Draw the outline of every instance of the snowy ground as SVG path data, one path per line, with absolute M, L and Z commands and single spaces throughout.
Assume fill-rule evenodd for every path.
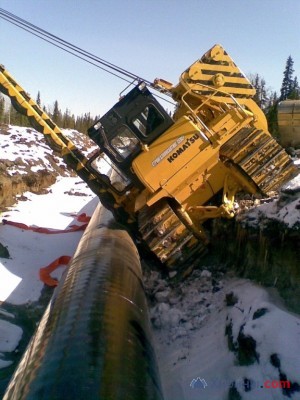
M 2 225 L 0 232 L 0 242 L 7 247 L 11 258 L 1 260 L 0 269 L 0 301 L 7 301 L 13 304 L 21 304 L 38 300 L 43 284 L 36 273 L 37 268 L 47 265 L 56 258 L 62 255 L 73 255 L 83 231 L 50 235 L 24 230 L 8 225 Z M 85 213 L 91 215 L 97 202 L 96 198 L 92 200 L 94 196 L 80 179 L 69 177 L 59 179 L 57 183 L 51 187 L 50 192 L 46 195 L 35 195 L 28 192 L 24 193 L 28 200 L 20 202 L 9 211 L 3 213 L 2 217 L 6 220 L 23 223 L 28 225 L 53 229 L 66 229 L 69 225 L 78 224 L 75 217 L 79 213 Z
M 35 172 L 45 169 L 48 171 L 55 171 L 59 165 L 66 169 L 65 165 L 61 158 L 55 156 L 49 146 L 46 142 L 42 134 L 31 128 L 26 127 L 10 126 L 8 130 L 0 130 L 0 160 L 4 160 L 11 161 L 6 163 L 6 173 L 11 176 L 16 175 L 22 175 L 28 173 L 28 171 Z M 75 145 L 79 146 L 83 153 L 91 152 L 98 147 L 88 138 L 88 137 L 70 129 L 64 129 L 62 131 L 64 135 L 72 141 Z M 66 175 L 70 175 L 67 170 L 66 171 Z
M 44 285 L 39 278 L 39 269 L 48 265 L 57 258 L 63 255 L 72 256 L 82 235 L 83 231 L 57 234 L 45 234 L 24 230 L 8 225 L 0 225 L 0 243 L 7 248 L 10 258 L 0 258 L 0 367 L 10 366 L 9 353 L 16 348 L 22 335 L 22 328 L 14 325 L 14 314 L 4 312 L 7 304 L 18 306 L 35 302 L 39 300 Z M 84 213 L 91 216 L 97 204 L 98 200 L 79 178 L 65 177 L 60 179 L 50 189 L 47 195 L 36 195 L 28 192 L 24 194 L 28 201 L 20 201 L 8 211 L 2 214 L 2 218 L 11 221 L 23 223 L 32 226 L 44 227 L 52 229 L 65 229 L 69 226 L 75 224 L 80 225 L 75 216 Z M 65 265 L 52 273 L 52 277 L 59 277 Z
M 267 202 L 263 202 L 258 206 L 254 207 L 244 214 L 239 214 L 238 219 L 245 222 L 249 226 L 257 227 L 258 226 L 262 227 L 266 222 L 273 220 L 280 222 L 283 228 L 286 227 L 287 229 L 300 230 L 300 172 L 296 177 L 282 187 L 278 197 Z
M 64 173 L 65 177 L 60 177 L 55 184 L 38 195 L 28 192 L 24 193 L 17 198 L 15 205 L 7 209 L 1 215 L 0 230 L 0 265 L 0 369 L 15 367 L 19 346 L 24 347 L 24 337 L 26 342 L 28 338 L 28 331 L 32 332 L 29 321 L 33 316 L 35 321 L 45 307 L 45 299 L 41 299 L 41 294 L 45 287 L 39 276 L 39 269 L 48 265 L 57 258 L 63 255 L 72 256 L 82 235 L 83 231 L 57 234 L 45 234 L 21 229 L 5 224 L 1 224 L 3 220 L 21 223 L 31 226 L 63 230 L 72 225 L 82 225 L 77 221 L 76 216 L 84 213 L 90 217 L 99 201 L 86 185 L 78 178 L 71 177 L 60 159 L 54 155 L 41 134 L 31 128 L 10 126 L 1 128 L 0 143 L 0 160 L 4 162 L 6 175 L 15 176 L 46 170 L 55 174 Z M 64 130 L 64 134 L 68 137 L 86 153 L 91 152 L 96 148 L 86 137 L 73 130 Z M 61 266 L 51 274 L 55 278 L 59 278 L 65 266 Z M 19 316 L 27 312 L 29 315 L 25 318 Z M 1 379 L 7 375 L 4 370 Z M 0 381 L 0 390 L 4 386 Z M 51 288 L 47 296 L 51 296 Z
M 12 162 L 7 165 L 6 173 L 12 176 L 18 174 L 26 174 L 29 168 L 33 173 L 41 169 L 45 168 L 49 171 L 54 171 L 53 166 L 53 162 L 61 166 L 64 163 L 57 157 L 53 156 L 52 151 L 46 143 L 42 135 L 34 129 L 25 127 L 11 127 L 6 134 L 1 134 L 1 158 Z

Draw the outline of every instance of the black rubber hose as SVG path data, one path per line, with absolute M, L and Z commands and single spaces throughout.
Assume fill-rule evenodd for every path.
M 150 329 L 146 299 L 141 277 L 141 269 L 137 250 L 127 232 L 119 229 L 109 228 L 110 220 L 105 220 L 107 212 L 99 206 L 82 238 L 65 276 L 61 281 L 8 387 L 3 400 L 58 400 L 91 400 L 95 399 L 112 400 L 130 400 L 163 399 L 156 360 L 150 337 Z

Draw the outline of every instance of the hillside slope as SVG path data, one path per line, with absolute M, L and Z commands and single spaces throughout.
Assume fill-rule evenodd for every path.
M 14 204 L 16 198 L 21 196 L 24 192 L 28 191 L 38 194 L 46 193 L 49 186 L 53 184 L 58 176 L 76 176 L 73 172 L 68 170 L 58 153 L 53 152 L 45 140 L 42 134 L 31 128 L 25 127 L 15 127 L 7 125 L 0 125 L 0 211 Z M 63 130 L 63 133 L 67 136 L 84 152 L 92 152 L 96 147 L 87 136 L 73 130 Z

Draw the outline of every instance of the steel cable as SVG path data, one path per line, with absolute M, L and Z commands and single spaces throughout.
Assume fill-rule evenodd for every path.
M 155 87 L 152 82 L 137 75 L 127 70 L 105 60 L 51 33 L 25 20 L 10 12 L 0 8 L 0 18 L 10 23 L 48 43 L 102 70 L 133 85 L 135 81 L 140 82 L 145 82 L 150 87 L 159 91 L 159 89 Z M 156 95 L 158 97 L 174 105 L 174 103 L 166 99 Z

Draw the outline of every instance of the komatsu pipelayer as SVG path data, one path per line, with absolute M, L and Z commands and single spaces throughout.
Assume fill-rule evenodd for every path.
M 2 66 L 0 70 L 0 90 L 9 97 L 17 110 L 28 116 L 35 128 L 42 132 L 54 150 L 59 150 L 67 165 L 73 169 L 99 197 L 104 206 L 111 210 L 118 221 L 131 226 L 136 237 L 143 240 L 157 257 L 171 269 L 182 265 L 206 246 L 208 239 L 204 226 L 206 221 L 212 218 L 232 218 L 234 214 L 234 199 L 237 192 L 242 190 L 252 194 L 267 195 L 276 190 L 295 173 L 295 168 L 287 153 L 269 134 L 265 115 L 253 100 L 255 90 L 246 77 L 220 45 L 216 45 L 182 73 L 177 86 L 159 79 L 152 83 L 154 87 L 172 96 L 177 105 L 172 119 L 141 81 L 88 130 L 88 135 L 99 145 L 99 151 L 89 159 L 85 157 L 17 83 Z M 216 195 L 223 191 L 222 200 Z

